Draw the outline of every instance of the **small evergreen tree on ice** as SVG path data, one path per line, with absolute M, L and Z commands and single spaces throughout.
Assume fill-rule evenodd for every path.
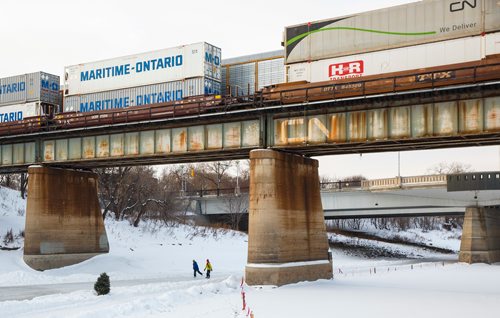
M 97 295 L 105 295 L 109 293 L 110 291 L 110 282 L 109 277 L 106 273 L 102 273 L 94 285 L 94 288 L 97 293 Z

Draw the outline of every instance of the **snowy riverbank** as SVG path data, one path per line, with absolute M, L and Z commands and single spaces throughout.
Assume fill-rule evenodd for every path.
M 37 272 L 26 266 L 22 259 L 22 249 L 14 251 L 0 251 L 0 296 L 17 290 L 26 291 L 49 290 L 37 297 L 27 299 L 0 301 L 1 317 L 196 317 L 210 318 L 231 317 L 244 318 L 248 312 L 241 311 L 240 283 L 246 263 L 247 247 L 247 235 L 243 233 L 183 225 L 167 226 L 143 222 L 139 228 L 131 227 L 128 223 L 107 219 L 105 223 L 110 244 L 110 253 L 96 257 L 79 264 L 59 269 Z M 264 286 L 245 287 L 247 303 L 255 318 L 268 317 L 423 317 L 496 317 L 500 308 L 500 265 L 469 265 L 456 263 L 457 253 L 445 254 L 423 248 L 330 234 L 330 239 L 350 247 L 332 250 L 334 262 L 334 279 L 298 283 L 280 287 Z M 15 231 L 22 231 L 24 224 L 23 212 L 17 212 L 24 205 L 8 190 L 0 212 L 0 234 L 11 228 Z M 192 278 L 191 262 L 194 258 L 202 265 L 207 257 L 214 265 L 212 279 Z M 111 293 L 106 296 L 95 296 L 91 286 L 101 272 L 107 272 L 111 278 Z M 451 247 L 458 245 L 456 235 L 432 233 L 438 246 L 441 239 Z M 386 251 L 390 257 L 375 257 L 369 253 L 359 253 L 363 247 L 371 251 Z M 58 284 L 57 292 L 51 292 L 47 284 Z

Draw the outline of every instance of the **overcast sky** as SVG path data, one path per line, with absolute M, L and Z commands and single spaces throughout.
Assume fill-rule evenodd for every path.
M 219 46 L 222 50 L 222 58 L 226 58 L 280 49 L 284 26 L 345 15 L 410 2 L 406 0 L 346 0 L 300 1 L 296 0 L 278 1 L 261 0 L 241 1 L 213 1 L 95 0 L 78 1 L 74 0 L 17 0 L 2 2 L 0 13 L 1 46 L 0 77 L 8 76 L 37 71 L 44 71 L 62 76 L 64 66 L 203 41 Z M 462 150 L 447 150 L 401 153 L 401 175 L 411 175 L 425 173 L 429 167 L 444 161 L 455 161 L 469 164 L 476 170 L 499 170 L 499 147 L 481 147 Z M 397 176 L 398 168 L 397 153 L 349 156 L 325 157 L 320 159 L 320 173 L 339 177 L 362 173 L 369 178 Z

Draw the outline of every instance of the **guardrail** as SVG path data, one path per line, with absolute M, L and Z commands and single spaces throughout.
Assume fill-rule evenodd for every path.
M 220 196 L 229 196 L 238 195 L 242 193 L 249 193 L 249 187 L 233 187 L 235 188 L 203 189 L 198 189 L 190 190 L 182 191 L 184 190 L 179 191 L 181 197 L 196 197 L 215 196 L 219 197 Z
M 320 191 L 326 191 L 338 192 L 345 191 L 363 191 L 378 190 L 399 189 L 403 189 L 425 187 L 439 187 L 446 186 L 447 182 L 447 175 L 443 174 L 438 175 L 429 175 L 417 176 L 399 177 L 379 179 L 367 180 L 341 181 L 329 182 L 320 183 Z M 219 196 L 230 196 L 235 194 L 248 193 L 249 191 L 249 187 L 243 187 L 239 188 L 202 189 L 195 190 L 181 191 L 181 196 L 190 197 Z
M 328 182 L 320 183 L 320 190 L 324 191 L 331 190 L 341 191 L 347 189 L 360 189 L 361 187 L 362 182 L 361 180 L 357 180 L 355 181 L 346 181 Z
M 399 177 L 379 179 L 369 180 L 363 180 L 361 186 L 363 190 L 393 189 L 402 188 L 415 188 L 419 187 L 442 186 L 446 186 L 447 182 L 446 174 L 441 174 L 439 175 L 427 175 L 419 176 Z
M 447 175 L 443 174 L 438 175 L 426 175 L 418 176 L 398 177 L 378 179 L 353 181 L 345 181 L 321 183 L 321 190 L 326 191 L 335 191 L 356 190 L 369 191 L 371 190 L 411 188 L 426 187 L 432 187 L 434 186 L 439 187 L 446 186 L 447 182 Z

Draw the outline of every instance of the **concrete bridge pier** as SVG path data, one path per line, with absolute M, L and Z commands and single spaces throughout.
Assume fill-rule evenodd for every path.
M 459 257 L 459 261 L 469 263 L 490 263 L 500 262 L 500 207 L 468 207 L 465 212 L 462 236 Z
M 307 280 L 332 279 L 332 262 L 329 256 L 329 249 L 319 188 L 318 161 L 300 156 L 271 150 L 252 150 L 250 154 L 250 180 L 248 262 L 246 269 L 246 282 L 251 285 L 282 285 Z
M 51 168 L 39 166 L 33 166 L 28 169 L 29 174 L 25 232 L 24 259 L 27 265 L 36 270 L 43 270 L 57 268 L 78 263 L 110 250 L 97 196 L 97 175 L 90 172 Z

